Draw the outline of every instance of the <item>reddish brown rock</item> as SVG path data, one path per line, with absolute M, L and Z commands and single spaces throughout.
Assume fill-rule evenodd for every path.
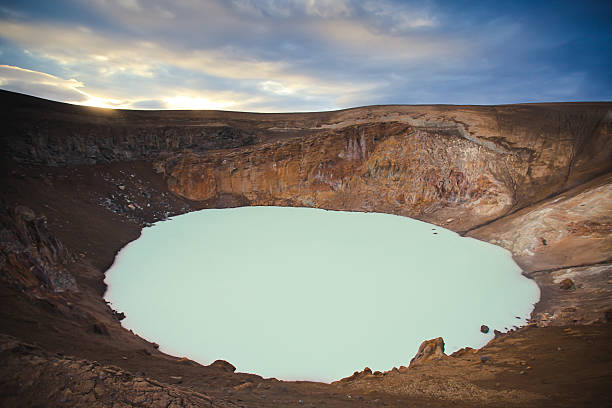
M 434 339 L 424 341 L 420 346 L 415 357 L 411 359 L 409 367 L 412 367 L 416 365 L 434 360 L 439 360 L 447 356 L 444 352 L 444 342 L 441 336 Z
M 567 278 L 565 279 L 563 279 L 560 284 L 560 288 L 563 290 L 568 290 L 574 288 L 574 283 L 571 279 Z
M 612 249 L 612 174 L 607 174 L 538 204 L 524 209 L 487 225 L 469 232 L 469 236 L 490 242 L 510 250 L 518 264 L 527 272 L 598 263 L 609 260 Z
M 235 366 L 234 366 L 230 363 L 224 360 L 217 360 L 210 364 L 210 367 L 216 368 L 226 372 L 235 372 L 236 368 Z

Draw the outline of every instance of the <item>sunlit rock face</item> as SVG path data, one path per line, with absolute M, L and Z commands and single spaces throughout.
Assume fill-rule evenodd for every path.
M 177 355 L 185 355 L 207 365 L 220 358 L 236 365 L 237 371 L 252 372 L 268 377 L 330 381 L 344 377 L 365 366 L 381 371 L 406 364 L 423 339 L 444 337 L 447 353 L 466 346 L 480 347 L 493 337 L 479 332 L 482 324 L 501 330 L 524 323 L 539 297 L 538 285 L 523 277 L 507 251 L 423 222 L 387 214 L 353 213 L 304 208 L 246 207 L 233 209 L 201 211 L 180 216 L 144 229 L 141 237 L 122 250 L 107 275 L 108 290 L 106 297 L 115 309 L 127 312 L 123 325 L 159 344 L 164 351 Z
M 471 232 L 471 236 L 481 239 L 486 238 L 491 242 L 504 247 L 511 251 L 522 268 L 529 272 L 539 269 L 554 269 L 569 265 L 576 266 L 609 260 L 612 249 L 612 175 L 606 175 L 576 189 L 571 190 L 554 198 L 527 209 Z
M 308 137 L 295 137 L 287 130 L 274 139 L 268 136 L 260 143 L 238 149 L 199 153 L 181 153 L 164 159 L 158 163 L 158 169 L 166 175 L 170 189 L 180 195 L 195 200 L 212 201 L 225 194 L 239 195 L 256 205 L 294 205 L 333 209 L 383 212 L 404 215 L 446 226 L 457 231 L 464 231 L 502 216 L 515 209 L 532 203 L 608 169 L 612 152 L 610 118 L 604 107 L 578 112 L 574 106 L 541 106 L 488 107 L 394 107 L 358 109 L 339 112 L 301 129 L 312 132 Z M 291 123 L 298 122 L 297 114 Z
M 240 204 L 309 206 L 329 209 L 383 212 L 408 216 L 445 226 L 456 231 L 465 231 L 532 204 L 612 170 L 612 113 L 609 103 L 578 103 L 488 106 L 374 106 L 331 112 L 285 114 L 258 114 L 212 111 L 110 111 L 59 104 L 1 91 L 0 102 L 5 108 L 0 112 L 8 126 L 0 136 L 6 158 L 25 163 L 55 165 L 88 164 L 137 159 L 156 160 L 155 169 L 164 174 L 170 189 L 181 196 L 215 206 L 228 196 L 239 197 Z
M 419 364 L 433 360 L 437 360 L 441 359 L 446 356 L 445 351 L 445 344 L 442 338 L 439 337 L 431 340 L 426 340 L 420 345 L 416 355 L 410 362 L 410 367 L 413 367 Z
M 279 142 L 271 146 L 260 146 L 231 155 L 220 153 L 203 156 L 189 155 L 168 163 L 169 187 L 179 194 L 194 200 L 208 200 L 224 193 L 243 195 L 254 204 L 279 204 L 284 201 L 303 206 L 314 206 L 324 208 L 387 212 L 411 216 L 421 215 L 446 208 L 438 214 L 454 218 L 455 226 L 467 220 L 484 222 L 505 212 L 513 205 L 513 192 L 501 176 L 520 156 L 507 155 L 503 157 L 461 137 L 454 137 L 444 129 L 434 133 L 416 129 L 400 124 L 382 124 L 369 126 L 354 127 L 303 140 Z

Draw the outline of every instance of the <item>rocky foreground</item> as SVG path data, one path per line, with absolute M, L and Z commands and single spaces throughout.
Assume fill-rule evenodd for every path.
M 611 324 L 612 306 L 612 103 L 540 104 L 483 107 L 465 106 L 385 106 L 306 114 L 254 114 L 208 111 L 113 111 L 67 105 L 1 91 L 2 199 L 0 205 L 0 399 L 2 406 L 206 406 L 233 407 L 320 406 L 605 406 L 612 405 Z M 255 374 L 237 373 L 229 362 L 218 361 L 208 366 L 160 353 L 155 345 L 120 327 L 121 314 L 104 303 L 104 273 L 121 247 L 138 236 L 141 227 L 172 215 L 204 208 L 219 208 L 242 205 L 283 205 L 394 213 L 427 221 L 508 248 L 527 276 L 536 280 L 543 293 L 528 327 L 501 334 L 481 350 L 463 350 L 447 357 L 440 338 L 423 345 L 421 350 L 406 350 L 406 365 L 378 373 L 365 369 L 331 384 L 263 379 Z

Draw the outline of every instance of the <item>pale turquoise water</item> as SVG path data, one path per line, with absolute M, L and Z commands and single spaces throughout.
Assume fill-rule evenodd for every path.
M 246 207 L 234 209 L 207 210 L 186 214 L 144 229 L 140 238 L 122 249 L 106 276 L 108 290 L 105 296 L 114 309 L 127 313 L 123 325 L 151 341 L 159 343 L 163 351 L 207 364 L 217 359 L 227 360 L 243 371 L 281 379 L 335 380 L 368 366 L 374 370 L 390 370 L 393 366 L 408 365 L 422 340 L 443 336 L 449 353 L 466 346 L 481 347 L 492 337 L 492 330 L 524 324 L 539 297 L 538 285 L 521 275 L 509 252 L 499 247 L 469 238 L 461 238 L 454 232 L 408 218 L 384 214 L 328 211 L 308 208 Z M 478 332 L 482 323 L 492 328 L 488 336 Z

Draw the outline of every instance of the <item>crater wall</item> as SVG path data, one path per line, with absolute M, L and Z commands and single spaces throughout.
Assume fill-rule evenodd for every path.
M 121 246 L 137 237 L 141 227 L 172 215 L 203 208 L 249 205 L 309 206 L 329 209 L 386 212 L 421 219 L 509 249 L 526 275 L 536 280 L 543 296 L 532 316 L 538 326 L 588 324 L 612 320 L 612 175 L 612 103 L 562 103 L 497 106 L 374 106 L 320 113 L 264 114 L 211 111 L 125 111 L 78 107 L 0 91 L 2 182 L 0 253 L 1 320 L 5 334 L 37 343 L 54 352 L 73 352 L 89 360 L 100 360 L 138 370 L 144 367 L 165 382 L 183 381 L 179 373 L 187 373 L 185 386 L 196 389 L 204 377 L 214 397 L 226 402 L 229 388 L 257 407 L 256 394 L 244 394 L 256 385 L 276 391 L 278 400 L 295 402 L 305 392 L 318 394 L 333 406 L 352 406 L 346 398 L 336 402 L 338 390 L 317 385 L 280 385 L 252 375 L 220 372 L 218 367 L 202 367 L 159 353 L 152 344 L 123 329 L 118 322 L 121 316 L 102 302 L 104 272 Z M 525 354 L 534 343 L 546 348 L 565 338 L 552 326 L 543 331 L 507 337 L 508 344 L 524 339 Z M 574 358 L 610 347 L 599 326 L 581 330 L 601 342 L 596 350 L 576 337 Z M 602 375 L 594 376 L 591 362 L 577 373 L 579 362 L 567 360 L 566 376 L 593 381 L 608 390 Z M 21 358 L 1 360 L 21 367 L 32 353 L 49 358 L 44 352 L 11 339 L 9 349 Z M 415 371 L 395 370 L 385 392 L 397 395 Z M 451 361 L 463 382 L 474 368 L 468 351 Z M 562 400 L 570 396 L 564 380 L 547 387 Z M 487 350 L 518 358 L 502 339 Z M 432 383 L 436 393 L 446 390 L 448 366 L 436 382 Z M 483 391 L 482 404 L 490 397 L 486 388 L 472 382 L 461 387 Z M 538 393 L 529 377 L 516 388 Z M 502 364 L 494 368 L 512 381 L 512 371 Z M 54 393 L 64 389 L 49 378 L 43 381 Z M 610 371 L 604 360 L 599 371 Z M 56 252 L 70 257 L 55 257 Z

